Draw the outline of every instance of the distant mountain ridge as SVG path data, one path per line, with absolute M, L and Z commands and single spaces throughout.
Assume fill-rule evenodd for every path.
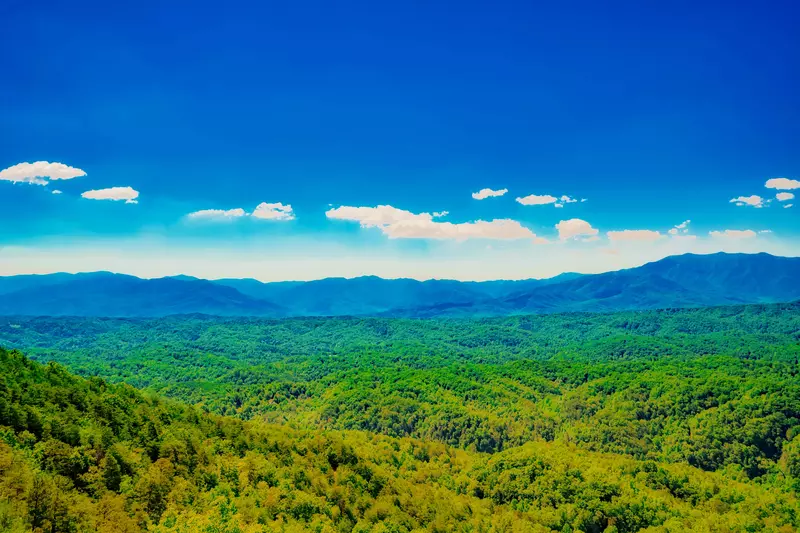
M 710 306 L 730 304 L 786 302 L 800 299 L 800 259 L 760 254 L 674 255 L 636 268 L 591 275 L 568 273 L 544 280 L 531 279 L 515 281 L 463 282 L 451 280 L 386 279 L 370 276 L 350 279 L 330 278 L 315 281 L 263 283 L 253 279 L 206 280 L 185 276 L 150 279 L 106 272 L 74 274 L 29 275 L 0 277 L 0 315 L 100 316 L 139 317 L 197 313 L 227 316 L 333 316 L 358 315 L 421 317 L 450 316 L 486 316 L 547 313 L 570 311 L 603 311 Z

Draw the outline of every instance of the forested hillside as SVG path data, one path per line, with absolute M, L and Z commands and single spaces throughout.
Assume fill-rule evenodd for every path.
M 44 531 L 85 531 L 270 531 L 274 530 L 361 531 L 643 531 L 795 531 L 800 517 L 800 304 L 774 304 L 605 314 L 572 314 L 483 319 L 300 318 L 283 320 L 194 316 L 142 319 L 7 317 L 0 319 L 0 345 L 20 349 L 40 362 L 56 361 L 89 380 L 73 377 L 62 367 L 31 362 L 16 352 L 3 352 L 0 403 L 2 496 L 10 500 L 0 511 L 0 526 L 21 532 L 34 525 Z
M 366 432 L 304 431 L 207 414 L 198 409 L 139 392 L 131 387 L 75 377 L 59 366 L 34 363 L 19 353 L 0 350 L 0 527 L 3 531 L 207 532 L 316 531 L 548 531 L 621 532 L 644 531 L 792 531 L 797 528 L 800 509 L 793 484 L 798 484 L 800 457 L 796 439 L 784 451 L 781 466 L 756 485 L 734 469 L 712 474 L 690 466 L 589 451 L 573 443 L 536 441 L 493 456 L 463 451 L 438 443 L 379 436 Z

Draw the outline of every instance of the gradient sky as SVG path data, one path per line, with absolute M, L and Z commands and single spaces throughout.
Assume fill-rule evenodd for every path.
M 800 225 L 793 195 L 800 194 L 800 6 L 795 2 L 424 2 L 161 2 L 146 0 L 120 5 L 110 2 L 10 0 L 0 6 L 0 274 L 109 270 L 151 277 L 183 273 L 204 277 L 251 277 L 268 280 L 375 274 L 387 277 L 479 279 L 545 277 L 565 271 L 595 272 L 631 266 L 676 253 L 738 251 L 800 255 Z

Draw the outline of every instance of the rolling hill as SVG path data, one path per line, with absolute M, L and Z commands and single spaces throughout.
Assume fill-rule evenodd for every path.
M 679 307 L 698 307 L 730 304 L 784 302 L 800 300 L 800 259 L 760 254 L 720 254 L 673 256 L 635 268 L 593 275 L 569 273 L 543 280 L 472 282 L 441 280 L 384 279 L 372 276 L 349 279 L 331 278 L 307 282 L 263 283 L 253 279 L 203 280 L 187 276 L 147 279 L 107 272 L 0 277 L 0 292 L 4 297 L 0 309 L 1 315 L 103 316 L 141 317 L 197 313 L 228 316 L 338 316 L 355 315 L 421 317 L 444 316 L 487 316 L 574 311 L 598 312 Z
M 512 284 L 507 293 L 496 298 L 472 302 L 465 306 L 462 302 L 440 303 L 393 311 L 392 315 L 420 317 L 427 316 L 464 316 L 562 312 L 569 311 L 601 312 L 679 307 L 701 307 L 731 304 L 788 302 L 800 299 L 800 258 L 779 257 L 766 254 L 719 254 L 706 255 L 689 254 L 670 257 L 635 268 L 600 274 L 569 277 L 563 281 L 535 284 L 516 291 Z
M 161 316 L 175 314 L 199 313 L 223 315 L 281 316 L 287 313 L 274 303 L 249 297 L 234 289 L 204 280 L 186 280 L 166 278 L 147 280 L 131 276 L 100 272 L 69 277 L 57 273 L 58 281 L 53 282 L 49 276 L 42 276 L 38 284 L 26 278 L 23 289 L 9 290 L 10 282 L 5 283 L 6 291 L 0 304 L 0 314 L 70 316 Z

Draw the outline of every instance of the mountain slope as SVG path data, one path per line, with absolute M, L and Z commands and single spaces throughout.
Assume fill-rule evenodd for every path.
M 92 275 L 81 275 L 60 283 L 36 285 L 5 294 L 0 304 L 0 314 L 71 316 L 161 316 L 173 314 L 200 313 L 227 315 L 273 316 L 285 314 L 280 307 L 270 302 L 249 297 L 229 287 L 220 286 L 204 280 L 183 280 L 167 278 L 145 280 L 130 276 L 106 273 L 97 273 Z
M 45 287 L 71 282 L 80 279 L 91 279 L 100 278 L 110 275 L 115 275 L 108 272 L 92 272 L 90 273 L 81 273 L 77 274 L 59 273 L 40 275 L 36 274 L 11 276 L 0 276 L 0 295 L 8 294 L 28 288 Z
M 472 282 L 441 280 L 384 279 L 372 276 L 349 279 L 331 278 L 307 282 L 263 283 L 253 279 L 226 279 L 210 281 L 184 276 L 148 280 L 104 272 L 71 275 L 64 274 L 0 277 L 0 294 L 5 295 L 0 307 L 1 315 L 162 316 L 171 314 L 198 313 L 232 316 L 332 316 L 357 315 L 422 317 L 445 316 L 490 316 L 526 313 L 546 313 L 570 311 L 604 311 L 724 305 L 728 304 L 786 302 L 800 299 L 800 258 L 777 257 L 766 254 L 721 254 L 687 255 L 669 257 L 637 268 L 592 275 L 569 273 L 543 280 Z
M 679 282 L 651 273 L 636 271 L 623 271 L 588 277 L 512 294 L 502 299 L 505 308 L 517 311 L 534 312 L 567 311 L 597 311 L 667 307 L 689 307 L 743 302 L 748 300 L 732 300 L 717 294 L 712 295 L 691 290 Z
M 57 364 L 41 364 L 0 347 L 0 530 L 16 533 L 28 531 L 136 533 L 146 531 L 170 532 L 431 531 L 512 531 L 522 533 L 572 531 L 632 533 L 638 531 L 796 531 L 800 509 L 796 493 L 782 478 L 755 482 L 721 472 L 705 472 L 694 466 L 637 459 L 628 455 L 591 451 L 567 442 L 537 440 L 491 455 L 455 449 L 442 443 L 407 438 L 399 439 L 362 431 L 299 430 L 289 427 L 212 415 L 200 409 L 96 378 L 79 378 Z M 795 461 L 795 448 L 786 445 L 788 461 Z
M 800 258 L 779 257 L 766 254 L 719 254 L 706 255 L 689 254 L 670 257 L 635 268 L 593 275 L 586 275 L 559 282 L 537 285 L 517 291 L 496 299 L 473 302 L 468 311 L 459 303 L 424 306 L 396 311 L 399 316 L 449 316 L 580 311 L 596 312 L 679 307 L 697 307 L 745 303 L 765 303 L 794 301 L 800 298 Z
M 733 300 L 752 302 L 764 302 L 780 300 L 786 301 L 800 298 L 800 258 L 790 258 L 773 256 L 765 253 L 755 254 L 729 254 L 719 253 L 710 255 L 698 255 L 690 254 L 669 257 L 640 267 L 639 272 L 650 273 L 680 284 L 688 289 L 708 295 L 718 295 Z

